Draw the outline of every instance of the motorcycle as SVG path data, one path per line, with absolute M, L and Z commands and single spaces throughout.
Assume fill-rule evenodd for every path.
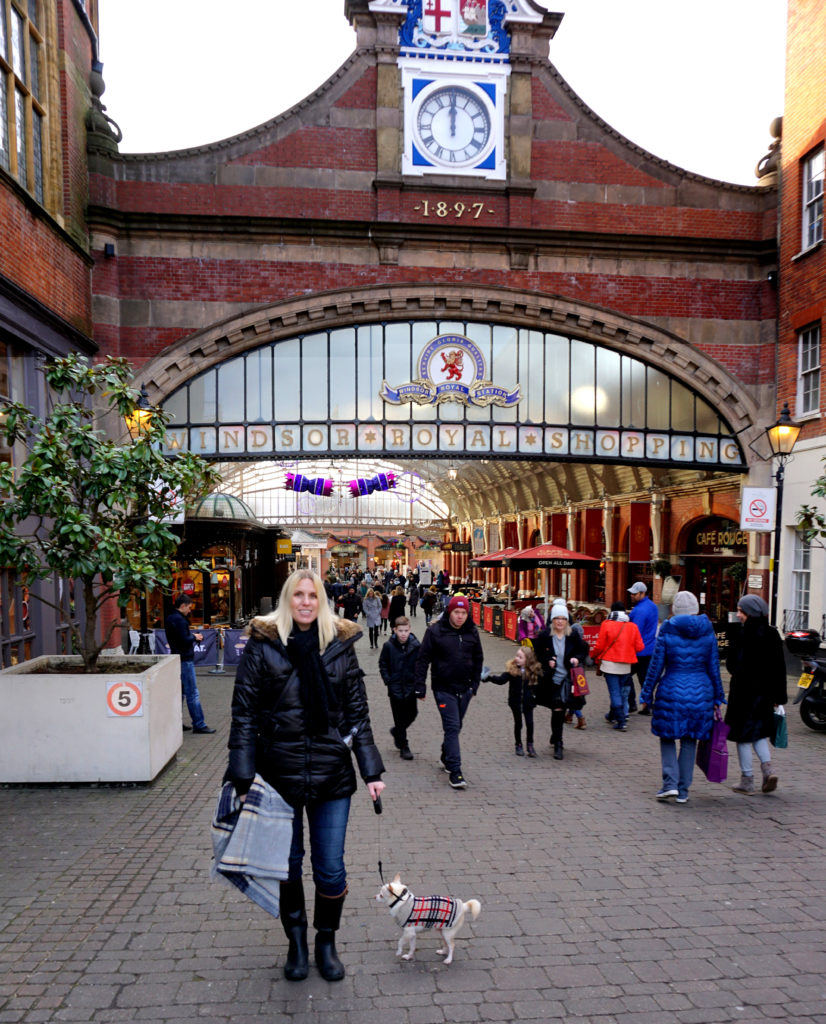
M 794 701 L 795 705 L 800 705 L 800 714 L 803 721 L 808 727 L 816 731 L 826 732 L 826 661 L 817 660 L 814 655 L 820 650 L 821 636 L 816 630 L 795 630 L 786 634 L 785 643 L 790 652 L 801 658 L 803 671 L 798 680 L 799 693 Z

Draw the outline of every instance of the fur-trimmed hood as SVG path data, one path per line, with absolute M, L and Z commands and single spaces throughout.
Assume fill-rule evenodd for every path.
M 276 624 L 276 612 L 267 615 L 254 617 L 245 630 L 248 636 L 266 639 L 273 643 L 281 643 Z M 338 618 L 335 622 L 337 634 L 336 638 L 339 642 L 344 643 L 355 641 L 362 633 L 361 627 L 355 622 L 348 619 Z

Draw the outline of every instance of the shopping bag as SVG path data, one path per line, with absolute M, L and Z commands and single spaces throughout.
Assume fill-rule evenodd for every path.
M 775 734 L 773 740 L 773 745 L 780 750 L 788 747 L 788 728 L 785 713 L 775 712 L 774 714 Z
M 719 710 L 715 710 L 711 734 L 708 740 L 700 741 L 697 746 L 696 763 L 710 782 L 719 783 L 726 781 L 728 761 L 727 737 L 730 729 L 722 719 Z
M 572 697 L 583 697 L 589 695 L 590 692 L 585 671 L 582 667 L 578 666 L 570 668 L 571 687 Z

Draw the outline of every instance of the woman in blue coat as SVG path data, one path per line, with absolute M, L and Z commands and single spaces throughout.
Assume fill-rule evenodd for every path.
M 676 797 L 678 803 L 686 803 L 693 774 L 697 741 L 709 739 L 715 709 L 725 701 L 720 672 L 717 639 L 709 618 L 699 615 L 699 602 L 691 592 L 681 591 L 674 598 L 671 618 L 662 625 L 640 697 L 641 702 L 652 707 L 652 732 L 660 738 L 663 784 L 657 795 L 658 801 Z M 675 745 L 680 740 L 679 754 Z

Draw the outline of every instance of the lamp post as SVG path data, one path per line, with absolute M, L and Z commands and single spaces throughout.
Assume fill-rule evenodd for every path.
M 149 401 L 148 394 L 142 383 L 135 408 L 131 414 L 125 417 L 126 425 L 132 440 L 136 441 L 149 430 L 154 410 Z M 139 598 L 139 615 L 140 613 L 138 655 L 151 654 L 146 591 L 142 588 Z M 142 500 L 138 510 L 139 517 L 143 519 L 146 515 L 146 507 Z
M 785 465 L 791 457 L 792 451 L 800 433 L 801 427 L 793 423 L 788 406 L 788 402 L 784 402 L 779 418 L 774 425 L 765 430 L 773 455 L 778 461 L 775 477 L 776 485 L 776 517 L 774 543 L 770 613 L 770 620 L 773 625 L 777 625 L 777 598 L 780 560 L 780 550 L 782 527 L 782 508 Z

